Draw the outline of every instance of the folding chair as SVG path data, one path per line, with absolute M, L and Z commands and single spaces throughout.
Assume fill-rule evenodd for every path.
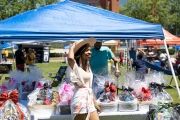
M 55 76 L 52 76 L 52 73 L 49 73 L 49 78 L 50 76 L 53 80 L 57 80 L 61 82 L 63 77 L 64 77 L 64 76 L 66 72 L 67 66 L 60 66 L 59 70 L 58 71 Z

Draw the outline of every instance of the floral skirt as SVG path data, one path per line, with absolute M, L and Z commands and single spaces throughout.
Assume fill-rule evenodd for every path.
M 80 88 L 76 90 L 75 91 L 74 96 L 73 96 L 71 104 L 71 108 L 72 120 L 74 120 L 75 116 L 79 114 L 83 114 L 87 113 L 88 114 L 86 118 L 86 120 L 89 120 L 90 114 L 91 113 L 95 111 L 96 111 L 93 101 L 93 93 L 91 88 Z

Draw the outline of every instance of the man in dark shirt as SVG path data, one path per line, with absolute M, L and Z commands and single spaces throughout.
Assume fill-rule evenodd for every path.
M 144 74 L 148 73 L 147 72 L 146 63 L 145 64 L 146 58 L 146 53 L 142 50 L 138 48 L 139 54 L 138 52 L 137 58 L 132 65 L 132 66 L 136 68 L 137 75 L 137 79 L 144 79 Z
M 18 49 L 15 53 L 16 66 L 17 70 L 20 70 L 24 72 L 24 53 L 22 52 L 23 48 L 21 44 L 18 46 Z

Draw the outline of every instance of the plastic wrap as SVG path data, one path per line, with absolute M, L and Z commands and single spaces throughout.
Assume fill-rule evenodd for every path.
M 115 79 L 110 78 L 107 76 L 102 76 L 95 74 L 94 73 L 93 80 L 93 84 L 92 85 L 93 91 L 97 99 L 98 99 L 103 92 L 104 90 L 104 85 L 107 80 L 111 83 L 111 82 L 115 83 L 116 82 Z
M 171 96 L 163 89 L 164 85 L 163 83 L 161 84 L 159 84 L 155 82 L 151 83 L 150 84 L 149 88 L 150 88 L 153 99 L 153 100 L 158 101 L 171 101 L 172 103 L 173 100 Z
M 13 101 L 9 100 L 7 100 L 3 106 L 2 105 L 0 119 L 3 120 L 20 120 L 20 118 L 17 108 L 16 110 L 16 106 Z
M 145 82 L 138 81 L 134 82 L 134 84 L 132 86 L 133 90 L 134 88 L 133 92 L 132 92 L 135 97 L 140 101 L 148 101 L 152 99 L 151 92 L 149 88 L 148 89 L 148 84 Z
M 126 89 L 123 85 L 123 92 L 118 95 L 119 97 L 120 102 L 121 101 L 130 102 L 128 101 L 132 101 L 136 98 L 135 97 L 131 92 L 133 91 L 133 89 L 129 87 L 127 88 Z
M 106 81 L 104 85 L 105 89 L 104 87 L 104 91 L 100 96 L 99 98 L 98 98 L 100 102 L 109 103 L 113 101 L 116 101 L 116 88 L 113 82 L 110 83 L 110 81 Z
M 159 84 L 165 83 L 164 84 L 168 83 L 168 80 L 165 79 L 164 74 L 165 73 L 155 71 L 149 74 L 146 74 L 145 77 L 145 81 L 149 83 L 149 84 L 155 82 Z
M 74 86 L 69 83 L 65 82 L 61 82 L 63 83 L 58 86 L 59 98 L 59 105 L 62 106 L 66 105 L 70 105 L 72 97 L 73 97 L 74 93 Z
M 167 103 L 165 103 L 161 104 L 163 103 L 158 103 L 158 106 L 150 107 L 150 108 L 149 112 L 150 111 L 148 116 L 152 119 L 155 120 L 180 120 L 179 114 L 176 110 L 175 106 L 171 105 L 173 104 Z
M 25 106 L 19 103 L 18 104 L 20 109 L 24 115 L 24 120 L 30 120 L 30 116 L 29 112 Z
M 57 106 L 57 110 L 56 113 L 65 114 L 71 114 L 70 106 L 72 97 L 73 97 L 74 93 L 74 88 L 75 88 L 73 84 L 71 84 L 67 81 L 70 81 L 66 79 L 67 80 L 63 80 L 65 81 L 61 83 L 58 87 L 59 97 Z

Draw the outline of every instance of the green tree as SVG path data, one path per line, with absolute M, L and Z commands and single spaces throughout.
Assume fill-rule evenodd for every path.
M 175 26 L 179 20 L 179 5 L 177 5 L 177 1 L 180 1 L 180 0 L 128 0 L 127 4 L 126 4 L 120 8 L 120 13 L 131 17 L 139 19 L 144 21 L 161 24 L 161 25 L 167 29 L 174 29 Z
M 0 0 L 0 20 L 3 20 L 10 17 L 23 12 L 33 9 L 47 5 L 59 2 L 61 0 Z

